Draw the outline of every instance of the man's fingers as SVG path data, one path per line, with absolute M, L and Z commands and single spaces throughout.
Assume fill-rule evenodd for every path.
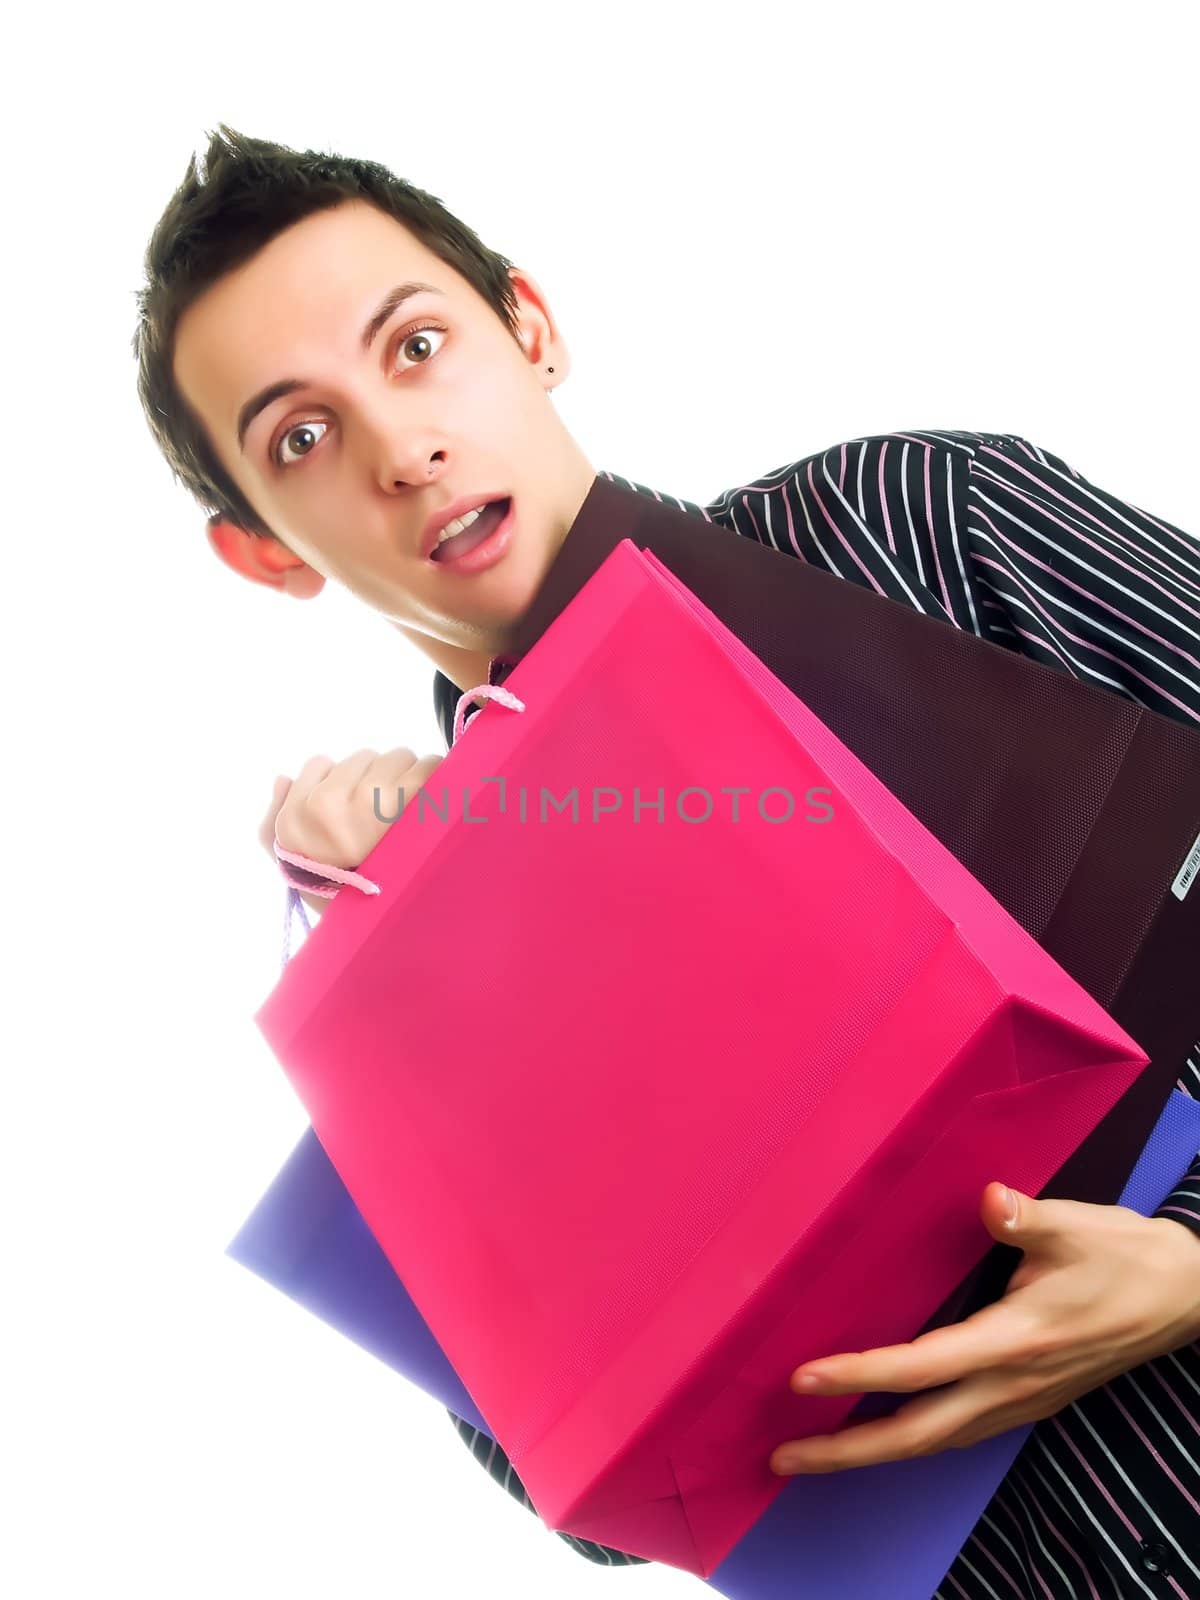
M 273 857 L 276 839 L 288 850 L 339 866 L 358 866 L 439 766 L 443 757 L 434 755 L 418 759 L 410 746 L 401 746 L 382 755 L 373 749 L 360 749 L 336 764 L 325 754 L 309 757 L 294 779 L 276 778 L 271 801 L 259 827 L 259 842 Z
M 382 785 L 402 783 L 406 775 L 417 765 L 428 765 L 431 761 L 435 766 L 439 758 L 433 757 L 418 758 L 415 750 L 407 746 L 401 746 L 380 756 L 371 775 L 374 780 Z
M 333 760 L 324 754 L 312 756 L 302 765 L 292 781 L 288 799 L 293 806 L 302 804 L 317 785 L 332 769 L 334 765 Z
M 323 787 L 334 787 L 347 792 L 352 791 L 364 775 L 379 758 L 378 752 L 373 749 L 364 748 L 351 754 L 336 765 L 322 782 Z
M 374 806 L 374 791 L 379 790 L 378 813 L 380 818 L 391 821 L 411 803 L 418 790 L 428 781 L 444 758 L 437 756 L 426 756 L 418 759 L 410 747 L 400 747 L 381 756 L 362 780 L 366 800 Z
M 1126 1208 L 1104 1206 L 1060 1199 L 1038 1199 L 1014 1190 L 1018 1212 L 1014 1221 L 1007 1222 L 1002 1184 L 992 1182 L 983 1192 L 980 1209 L 982 1219 L 995 1239 L 1046 1260 L 1074 1260 L 1087 1250 L 1089 1237 L 1096 1228 L 1110 1230 L 1115 1215 L 1123 1210 L 1127 1218 L 1139 1215 Z
M 795 1393 L 832 1394 L 880 1392 L 915 1392 L 957 1381 L 985 1367 L 1003 1365 L 1040 1352 L 1039 1333 L 1025 1312 L 1006 1299 L 982 1309 L 963 1322 L 933 1330 L 912 1342 L 853 1354 L 844 1354 L 805 1364 L 792 1375 L 791 1386 Z M 804 1383 L 806 1376 L 817 1379 L 816 1383 Z
M 946 1394 L 923 1396 L 906 1404 L 892 1416 L 846 1427 L 838 1433 L 789 1442 L 777 1448 L 768 1461 L 772 1471 L 782 1475 L 798 1472 L 827 1472 L 877 1464 L 931 1454 L 954 1445 L 959 1436 L 989 1410 L 994 1403 L 984 1384 L 962 1384 Z

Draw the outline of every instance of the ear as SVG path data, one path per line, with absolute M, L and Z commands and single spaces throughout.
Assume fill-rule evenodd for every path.
M 210 545 L 223 563 L 250 581 L 267 585 L 301 599 L 313 598 L 324 586 L 325 578 L 276 538 L 253 534 L 227 519 L 215 515 L 207 520 L 206 533 Z
M 518 267 L 509 267 L 508 272 L 518 304 L 518 327 L 517 340 L 527 359 L 539 372 L 539 376 L 547 390 L 552 390 L 569 375 L 571 368 L 570 353 L 554 319 L 543 291 L 533 276 Z M 550 365 L 554 368 L 553 376 L 547 375 Z

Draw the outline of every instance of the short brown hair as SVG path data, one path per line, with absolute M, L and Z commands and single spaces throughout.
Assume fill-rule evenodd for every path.
M 214 520 L 227 519 L 259 536 L 277 538 L 215 458 L 203 425 L 181 395 L 173 376 L 174 339 L 179 319 L 192 301 L 224 274 L 242 264 L 282 230 L 310 214 L 352 199 L 365 199 L 400 222 L 486 299 L 516 339 L 519 308 L 506 257 L 484 246 L 475 233 L 445 208 L 438 198 L 410 184 L 377 162 L 308 150 L 300 152 L 272 142 L 249 138 L 221 123 L 209 137 L 202 178 L 193 153 L 183 179 L 155 227 L 145 253 L 145 286 L 137 291 L 139 319 L 133 341 L 140 401 L 155 439 L 174 475 Z

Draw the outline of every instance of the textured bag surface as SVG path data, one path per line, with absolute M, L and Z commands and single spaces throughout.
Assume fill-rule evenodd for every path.
M 996 1173 L 1036 1194 L 1139 1075 L 1147 1057 L 1086 990 L 1058 965 L 852 753 L 657 562 L 625 542 L 615 549 L 508 681 L 527 710 L 488 706 L 435 776 L 453 798 L 447 820 L 414 801 L 362 866 L 381 894 L 334 901 L 256 1018 L 304 1102 L 321 1143 L 435 1338 L 504 1446 L 548 1525 L 708 1576 L 782 1490 L 765 1461 L 780 1439 L 830 1430 L 853 1405 L 853 1397 L 796 1398 L 788 1374 L 811 1356 L 910 1338 L 991 1243 L 976 1214 L 980 1189 Z M 787 974 L 736 970 L 722 952 L 745 924 L 786 963 Z M 470 926 L 501 931 L 467 963 L 452 960 Z M 855 1294 L 865 1279 L 876 1287 L 868 1307 Z

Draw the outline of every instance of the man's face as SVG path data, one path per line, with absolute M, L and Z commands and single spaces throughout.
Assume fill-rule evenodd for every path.
M 534 280 L 513 270 L 524 348 L 481 295 L 396 220 L 357 199 L 307 217 L 278 235 L 245 264 L 219 280 L 189 307 L 178 324 L 174 361 L 175 378 L 226 470 L 287 549 L 225 526 L 228 542 L 214 543 L 225 561 L 248 578 L 309 594 L 332 578 L 413 636 L 490 654 L 507 648 L 512 628 L 529 607 L 597 475 L 555 413 L 549 390 L 567 371 L 569 356 Z M 504 555 L 488 569 L 469 574 L 422 554 L 429 515 L 462 496 L 513 497 L 514 534 Z M 362 332 L 389 291 L 412 280 L 432 285 L 396 308 L 364 350 Z M 239 415 L 250 399 L 279 379 L 304 379 L 303 387 L 270 403 L 250 420 L 239 444 Z

